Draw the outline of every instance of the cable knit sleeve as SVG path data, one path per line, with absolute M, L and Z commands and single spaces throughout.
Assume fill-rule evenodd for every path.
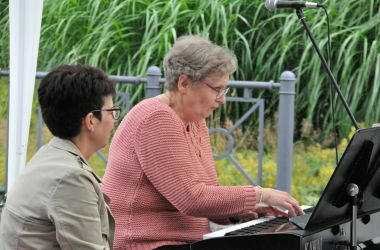
M 188 215 L 212 218 L 224 218 L 240 214 L 254 208 L 256 200 L 256 195 L 253 187 L 249 186 L 218 186 L 207 181 L 207 177 L 203 170 L 204 166 L 199 161 L 195 160 L 191 152 L 181 121 L 170 112 L 163 110 L 158 110 L 149 115 L 141 125 L 137 135 L 138 140 L 135 145 L 135 150 L 143 171 L 154 187 L 176 208 L 181 212 Z

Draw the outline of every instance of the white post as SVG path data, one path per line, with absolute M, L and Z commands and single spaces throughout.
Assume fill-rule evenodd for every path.
M 14 180 L 25 166 L 26 154 L 27 149 L 33 97 L 39 43 L 43 4 L 43 0 L 9 0 L 10 31 L 10 89 L 8 117 L 8 141 L 7 164 L 7 191 L 11 187 Z

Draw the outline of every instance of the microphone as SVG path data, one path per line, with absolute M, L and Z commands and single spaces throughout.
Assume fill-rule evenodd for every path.
M 275 9 L 282 8 L 291 8 L 298 9 L 308 7 L 314 8 L 321 7 L 322 5 L 318 3 L 310 2 L 292 1 L 288 1 L 270 0 L 266 0 L 265 5 L 266 8 L 270 11 L 274 11 Z

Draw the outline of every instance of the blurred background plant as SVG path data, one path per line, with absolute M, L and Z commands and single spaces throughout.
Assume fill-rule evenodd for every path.
M 181 0 L 44 0 L 44 8 L 37 70 L 46 71 L 62 63 L 85 63 L 100 67 L 109 74 L 120 75 L 144 75 L 148 66 L 155 65 L 162 67 L 162 58 L 177 37 L 187 34 L 198 34 L 229 48 L 237 55 L 239 68 L 232 78 L 243 80 L 278 80 L 280 73 L 285 70 L 292 70 L 297 76 L 296 93 L 295 160 L 294 171 L 298 171 L 297 160 L 299 156 L 322 154 L 331 155 L 330 150 L 325 147 L 332 147 L 332 135 L 333 127 L 330 114 L 329 81 L 296 15 L 289 10 L 281 10 L 271 13 L 264 8 L 264 0 L 212 0 L 208 1 L 194 0 L 189 1 Z M 380 35 L 380 2 L 376 0 L 359 1 L 353 0 L 323 0 L 329 11 L 331 24 L 333 71 L 352 110 L 358 120 L 368 124 L 379 121 L 380 115 L 379 95 L 380 81 L 380 47 L 378 42 Z M 249 95 L 265 98 L 267 126 L 265 166 L 270 171 L 275 163 L 275 142 L 276 112 L 278 104 L 278 95 L 268 91 L 257 91 Z M 0 82 L 0 184 L 4 175 L 6 136 L 6 126 L 8 79 L 3 77 Z M 0 0 L 0 68 L 9 69 L 9 34 L 8 1 Z M 326 51 L 327 35 L 326 19 L 321 10 L 309 9 L 304 13 L 323 51 Z M 209 123 L 221 122 L 225 124 L 229 120 L 235 120 L 249 108 L 245 105 L 229 104 L 224 106 L 215 113 Z M 254 135 L 256 122 L 253 118 L 243 128 L 240 134 L 242 136 L 239 157 L 253 157 Z M 352 124 L 335 96 L 333 100 L 337 109 L 335 113 L 340 139 L 348 137 Z M 144 97 L 144 87 L 130 85 L 119 89 L 131 93 L 132 102 L 136 103 Z M 326 163 L 313 165 L 313 161 L 300 163 L 305 168 L 322 169 L 326 166 L 334 166 L 330 161 L 331 156 Z M 32 120 L 30 145 L 34 145 L 35 127 L 36 115 Z M 35 152 L 34 146 L 30 146 L 28 157 Z M 234 95 L 240 94 L 235 90 Z

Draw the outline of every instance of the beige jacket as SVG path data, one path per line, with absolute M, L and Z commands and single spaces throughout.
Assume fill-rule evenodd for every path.
M 54 137 L 48 144 L 41 148 L 31 160 L 10 189 L 0 222 L 0 249 L 42 249 L 112 249 L 114 226 L 114 220 L 105 201 L 107 199 L 100 189 L 100 180 L 93 171 L 76 146 L 70 140 L 64 140 Z

